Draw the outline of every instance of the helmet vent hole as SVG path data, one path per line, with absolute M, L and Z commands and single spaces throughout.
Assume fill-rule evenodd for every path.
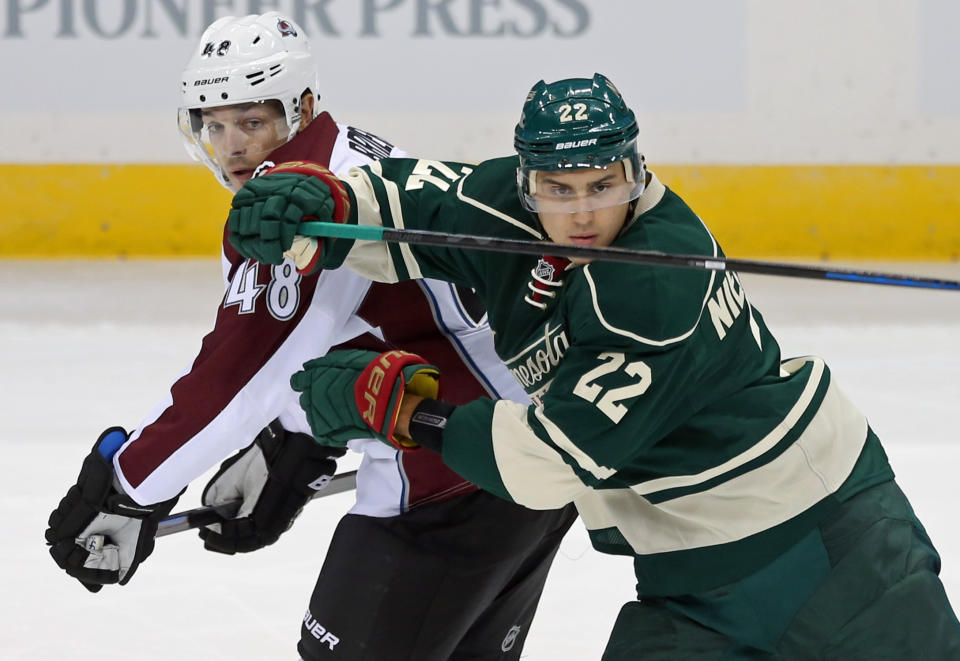
M 261 39 L 262 38 L 258 35 L 253 41 L 252 44 L 257 44 Z
M 255 86 L 265 81 L 265 72 L 262 70 L 249 74 L 246 76 L 251 86 Z
M 281 64 L 277 64 L 270 67 L 270 77 L 274 77 L 283 71 Z

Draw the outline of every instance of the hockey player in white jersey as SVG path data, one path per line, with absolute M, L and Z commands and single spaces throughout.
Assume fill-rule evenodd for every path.
M 156 527 L 189 483 L 231 454 L 202 493 L 204 505 L 243 499 L 236 519 L 201 531 L 206 548 L 228 554 L 253 551 L 277 541 L 315 491 L 333 474 L 342 451 L 313 438 L 288 378 L 308 360 L 341 347 L 382 349 L 397 347 L 420 354 L 444 371 L 445 399 L 459 403 L 485 396 L 525 401 L 526 395 L 496 356 L 485 314 L 472 292 L 438 281 L 375 285 L 345 269 L 300 277 L 291 262 L 273 267 L 240 257 L 224 233 L 222 260 L 225 289 L 213 329 L 203 340 L 199 354 L 156 408 L 129 434 L 121 427 L 106 429 L 84 461 L 78 480 L 51 515 L 45 537 L 57 564 L 95 593 L 105 584 L 126 584 L 153 549 Z M 303 659 L 518 659 L 553 556 L 576 515 L 571 507 L 543 512 L 528 510 L 485 493 L 452 472 L 431 452 L 399 452 L 373 439 L 353 441 L 350 449 L 365 452 L 357 476 L 357 503 L 338 525 L 304 617 L 298 650 Z M 319 107 L 317 68 L 302 28 L 275 11 L 260 16 L 220 18 L 205 31 L 183 74 L 179 124 L 189 152 L 212 170 L 222 184 L 233 191 L 274 163 L 309 159 L 340 173 L 382 157 L 405 155 L 385 140 L 337 122 Z

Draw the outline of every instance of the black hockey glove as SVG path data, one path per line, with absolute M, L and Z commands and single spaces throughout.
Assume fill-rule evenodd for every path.
M 113 426 L 101 434 L 92 451 L 84 460 L 76 485 L 70 488 L 58 506 L 50 515 L 45 537 L 54 561 L 71 576 L 78 579 L 90 592 L 98 592 L 104 584 L 128 583 L 138 567 L 153 551 L 158 522 L 171 511 L 179 496 L 157 504 L 141 506 L 126 495 L 115 481 L 111 458 L 127 439 L 127 431 Z
M 336 459 L 344 455 L 345 449 L 320 445 L 311 435 L 286 431 L 276 420 L 261 431 L 253 444 L 226 460 L 205 488 L 202 497 L 203 505 L 218 508 L 229 502 L 238 501 L 242 503 L 234 518 L 201 529 L 199 533 L 207 550 L 228 554 L 251 552 L 272 544 L 290 527 L 305 505 L 316 493 L 327 485 L 336 471 Z

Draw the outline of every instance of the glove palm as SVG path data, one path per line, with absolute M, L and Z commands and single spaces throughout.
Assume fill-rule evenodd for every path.
M 151 505 L 138 505 L 115 484 L 111 458 L 128 436 L 122 428 L 113 427 L 103 432 L 89 455 L 85 458 L 76 484 L 70 488 L 55 510 L 50 515 L 45 536 L 52 558 L 66 573 L 80 581 L 91 592 L 98 592 L 104 584 L 118 583 L 123 586 L 131 579 L 140 564 L 152 553 L 158 522 L 171 511 L 178 497 Z
M 291 526 L 305 505 L 317 491 L 325 487 L 336 471 L 336 459 L 344 455 L 345 450 L 327 446 L 316 441 L 310 435 L 286 431 L 277 420 L 261 431 L 254 443 L 226 460 L 204 489 L 202 499 L 204 505 L 218 507 L 230 502 L 242 501 L 235 517 L 200 530 L 200 535 L 207 550 L 228 554 L 251 552 L 272 544 Z

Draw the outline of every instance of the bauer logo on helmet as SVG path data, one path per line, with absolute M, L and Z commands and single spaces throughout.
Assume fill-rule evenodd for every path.
M 205 79 L 200 79 L 194 82 L 194 86 L 201 86 L 217 84 L 221 83 L 225 83 L 229 81 L 229 77 L 215 77 L 217 78 Z
M 584 139 L 576 141 L 570 141 L 557 143 L 555 149 L 556 151 L 563 150 L 574 149 L 584 147 L 592 146 L 597 144 L 597 138 L 593 138 L 591 139 Z

